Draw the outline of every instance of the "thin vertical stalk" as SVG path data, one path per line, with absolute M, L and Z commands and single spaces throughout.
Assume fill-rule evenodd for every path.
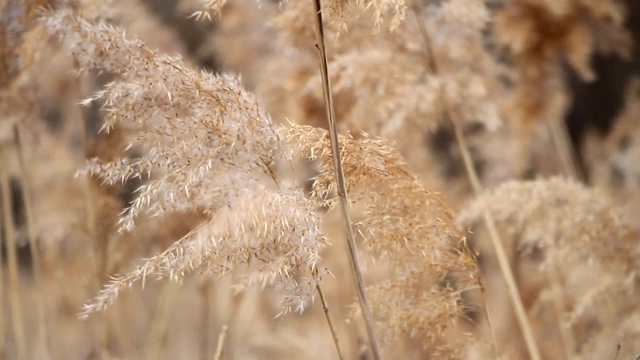
M 172 283 L 166 283 L 163 287 L 157 303 L 157 307 L 151 324 L 147 342 L 145 358 L 151 360 L 159 359 L 161 354 L 163 353 L 164 342 L 169 324 L 169 318 L 172 310 L 179 295 L 179 287 Z
M 516 280 L 508 260 L 504 246 L 499 234 L 493 217 L 488 211 L 484 211 L 483 216 L 502 275 L 507 285 L 508 291 L 516 313 L 516 317 L 522 332 L 531 360 L 537 360 L 541 359 L 539 350 L 517 286 Z M 462 155 L 465 168 L 473 189 L 476 196 L 479 196 L 483 191 L 463 133 L 455 112 L 447 103 L 445 109 L 445 116 L 447 121 L 451 123 L 454 129 L 456 140 Z M 414 8 L 414 13 L 420 31 L 424 41 L 427 52 L 429 70 L 433 73 L 439 73 L 438 65 L 432 51 L 430 39 L 424 25 L 417 15 L 417 11 Z
M 24 316 L 23 301 L 20 284 L 17 254 L 17 249 L 16 238 L 12 208 L 12 199 L 8 169 L 7 151 L 7 147 L 3 146 L 1 150 L 0 158 L 0 185 L 2 192 L 2 203 L 4 223 L 4 231 L 6 246 L 8 267 L 9 295 L 11 313 L 13 337 L 16 345 L 17 353 L 17 359 L 26 359 L 26 343 L 24 327 Z
M 319 54 L 323 91 L 329 128 L 333 163 L 335 172 L 337 188 L 337 192 L 339 199 L 349 251 L 351 269 L 359 300 L 360 306 L 365 324 L 373 357 L 376 360 L 382 359 L 379 346 L 375 331 L 375 325 L 372 313 L 365 290 L 365 286 L 359 261 L 355 239 L 350 214 L 350 208 L 341 160 L 335 112 L 333 102 L 328 70 L 326 51 L 324 41 L 324 32 L 320 0 L 312 0 L 314 8 L 314 27 Z
M 413 8 L 412 11 L 424 43 L 426 52 L 425 66 L 430 74 L 437 74 L 439 70 L 438 65 L 432 51 L 431 43 L 429 35 L 423 23 L 418 15 L 419 11 L 417 8 Z M 478 276 L 478 283 L 481 293 L 482 300 L 484 307 L 485 317 L 488 325 L 492 340 L 492 348 L 496 359 L 500 359 L 494 327 L 490 316 L 489 305 L 486 296 L 486 290 L 484 282 L 482 280 L 482 275 L 479 271 Z M 479 184 L 473 163 L 470 163 L 470 171 L 465 160 L 465 166 L 467 169 L 467 173 L 472 183 L 475 182 L 471 178 L 475 177 L 476 183 Z M 453 123 L 450 111 L 447 106 L 445 113 L 446 117 L 449 122 Z M 458 141 L 462 153 L 468 155 L 468 150 L 463 149 L 463 143 Z M 477 196 L 480 192 L 475 192 Z M 468 159 L 470 161 L 470 155 Z
M 213 310 L 212 289 L 211 281 L 205 278 L 205 282 L 198 289 L 202 304 L 202 333 L 200 347 L 201 359 L 206 360 L 211 358 L 212 345 L 211 345 L 213 337 L 212 334 L 213 325 L 215 322 L 215 315 Z
M 483 213 L 485 224 L 489 233 L 493 248 L 496 255 L 501 272 L 507 285 L 508 291 L 516 313 L 516 317 L 522 332 L 531 360 L 540 360 L 541 358 L 529 320 L 521 298 L 518 289 L 514 274 L 509 263 L 505 248 L 499 234 L 494 218 L 486 209 Z M 463 159 L 466 170 L 476 196 L 478 196 L 482 193 L 483 189 L 480 182 L 460 125 L 456 119 L 452 117 L 452 112 L 447 111 L 454 129 L 455 134 Z
M 216 360 L 221 360 L 224 350 L 224 346 L 228 329 L 228 327 L 226 324 L 222 326 L 220 333 L 218 337 L 218 340 L 215 352 L 213 359 Z
M 551 120 L 547 122 L 550 129 L 551 135 L 560 159 L 565 175 L 579 181 L 584 182 L 583 177 L 578 169 L 575 151 L 572 144 L 565 124 L 559 121 Z
M 26 166 L 26 162 L 25 153 L 21 137 L 20 124 L 14 126 L 14 140 L 17 150 L 20 168 L 20 174 L 23 186 L 22 192 L 25 209 L 27 230 L 28 234 L 30 249 L 30 253 L 32 260 L 32 269 L 37 296 L 36 303 L 36 313 L 38 325 L 38 329 L 42 338 L 46 353 L 50 352 L 49 336 L 45 306 L 46 295 L 42 278 L 42 263 L 38 249 L 38 244 L 36 240 L 37 234 L 35 228 L 33 206 L 31 194 L 32 185 L 29 171 Z
M 333 339 L 339 359 L 342 360 L 345 358 L 341 349 L 338 335 L 337 330 L 333 322 L 330 312 L 329 306 L 323 291 L 319 282 L 316 283 L 316 288 L 320 298 L 327 323 L 332 335 Z M 315 272 L 317 278 L 317 268 Z

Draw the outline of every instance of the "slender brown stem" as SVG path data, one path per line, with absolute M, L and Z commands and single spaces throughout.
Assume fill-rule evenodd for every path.
M 39 332 L 44 344 L 46 353 L 49 353 L 51 348 L 49 341 L 49 333 L 47 330 L 47 320 L 45 306 L 46 295 L 42 278 L 42 263 L 38 249 L 37 236 L 35 228 L 33 207 L 31 195 L 31 180 L 29 172 L 26 166 L 26 162 L 25 153 L 21 137 L 20 124 L 14 126 L 14 139 L 16 146 L 19 160 L 20 172 L 23 188 L 22 192 L 25 209 L 27 230 L 28 234 L 30 249 L 30 253 L 32 260 L 32 269 L 37 296 L 36 303 L 36 312 Z
M 540 353 L 536 343 L 535 338 L 520 295 L 517 286 L 516 280 L 508 260 L 506 252 L 493 217 L 488 211 L 484 211 L 483 216 L 502 275 L 507 285 L 508 291 L 516 313 L 516 317 L 520 326 L 531 360 L 541 360 Z M 475 193 L 477 197 L 482 193 L 483 189 L 478 177 L 460 125 L 456 119 L 452 117 L 453 113 L 449 111 L 448 112 L 463 159 L 466 171 Z
M 430 37 L 425 27 L 418 14 L 421 11 L 417 8 L 413 8 L 412 12 L 416 21 L 418 27 L 424 43 L 426 54 L 425 64 L 428 71 L 432 74 L 437 74 L 439 71 L 438 64 L 433 54 Z M 482 300 L 484 307 L 485 317 L 488 325 L 492 340 L 492 348 L 496 359 L 500 359 L 494 327 L 490 316 L 489 305 L 486 296 L 486 290 L 484 282 L 482 280 L 482 274 L 479 272 L 478 279 L 478 283 L 481 293 Z M 477 184 L 479 184 L 472 161 L 470 164 L 471 170 L 470 172 L 466 160 L 471 160 L 469 156 L 465 161 L 465 167 L 467 167 L 467 172 L 470 179 L 474 177 Z M 466 144 L 464 145 L 465 149 L 463 149 L 463 145 L 458 141 L 462 153 L 468 155 L 468 150 L 466 150 Z M 450 115 L 450 111 L 447 107 L 445 114 L 449 122 L 453 122 Z M 471 181 L 473 184 L 473 179 Z
M 223 355 L 224 350 L 224 346 L 228 330 L 228 326 L 226 324 L 222 326 L 219 336 L 218 335 L 218 340 L 214 356 L 214 360 L 221 360 Z
M 342 360 L 344 359 L 344 357 L 341 349 L 338 335 L 337 330 L 332 320 L 328 303 L 324 294 L 321 286 L 319 282 L 316 283 L 316 288 L 320 298 L 327 323 L 330 329 L 334 342 L 339 359 Z M 315 274 L 317 279 L 317 268 Z
M 2 203 L 7 257 L 9 288 L 9 297 L 11 309 L 12 329 L 17 351 L 17 359 L 26 359 L 26 342 L 24 328 L 24 314 L 22 293 L 21 291 L 18 265 L 16 237 L 12 207 L 12 197 L 8 170 L 7 149 L 4 145 L 1 150 L 0 179 L 2 194 Z
M 578 169 L 575 151 L 572 144 L 565 123 L 558 121 L 550 120 L 548 123 L 549 128 L 564 171 L 566 175 L 576 180 L 584 182 L 583 177 Z
M 372 354 L 375 360 L 381 359 L 381 354 L 375 332 L 375 326 L 371 309 L 366 295 L 365 286 L 359 261 L 355 239 L 350 214 L 350 208 L 341 160 L 335 113 L 328 70 L 326 51 L 324 41 L 324 32 L 320 0 L 312 0 L 315 14 L 314 19 L 317 46 L 319 53 L 323 92 L 328 120 L 334 168 L 336 177 L 337 189 L 347 240 L 349 251 L 351 268 L 369 340 Z

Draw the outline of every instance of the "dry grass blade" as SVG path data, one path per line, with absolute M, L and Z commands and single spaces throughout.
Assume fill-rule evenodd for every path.
M 324 33 L 322 15 L 320 0 L 312 0 L 315 15 L 314 21 L 317 45 L 319 52 L 320 64 L 327 119 L 329 124 L 333 161 L 335 173 L 335 177 L 349 250 L 351 268 L 353 274 L 361 309 L 365 323 L 368 335 L 373 358 L 377 360 L 381 358 L 380 350 L 375 330 L 375 325 L 366 292 L 357 251 L 350 213 L 348 196 L 341 162 L 336 120 L 329 78 L 326 51 L 324 43 Z

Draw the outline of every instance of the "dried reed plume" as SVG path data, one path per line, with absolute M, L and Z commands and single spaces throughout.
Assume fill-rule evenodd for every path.
M 144 213 L 157 216 L 197 209 L 209 218 L 187 236 L 156 257 L 149 259 L 133 273 L 116 277 L 86 309 L 84 314 L 103 309 L 117 297 L 119 291 L 148 276 L 167 277 L 177 280 L 193 270 L 220 275 L 240 269 L 246 270 L 244 283 L 276 284 L 287 289 L 283 310 L 301 310 L 313 295 L 316 279 L 312 275 L 320 250 L 327 241 L 320 231 L 314 203 L 276 173 L 276 162 L 288 162 L 291 156 L 282 146 L 280 131 L 258 107 L 254 98 L 243 89 L 237 78 L 191 71 L 180 58 L 161 55 L 145 46 L 140 40 L 127 40 L 121 31 L 105 25 L 91 25 L 66 8 L 47 14 L 47 27 L 70 49 L 81 69 L 101 69 L 121 76 L 88 101 L 102 101 L 105 114 L 105 130 L 118 125 L 134 134 L 132 145 L 137 144 L 146 149 L 146 154 L 138 159 L 123 159 L 112 162 L 92 161 L 83 172 L 96 175 L 109 185 L 132 178 L 155 176 L 139 189 L 139 195 L 120 220 L 122 230 L 132 230 L 137 217 Z
M 510 181 L 484 194 L 460 212 L 458 219 L 462 226 L 469 227 L 481 218 L 482 212 L 486 210 L 490 212 L 504 231 L 512 238 L 518 239 L 518 248 L 526 251 L 541 250 L 555 253 L 555 257 L 548 257 L 547 262 L 554 258 L 561 261 L 579 258 L 591 261 L 606 261 L 613 265 L 621 266 L 630 271 L 636 263 L 632 241 L 637 234 L 624 222 L 620 213 L 613 209 L 606 195 L 596 190 L 587 188 L 574 181 L 558 178 L 526 182 Z
M 443 356 L 447 354 L 454 358 L 458 357 L 464 349 L 459 343 L 447 344 L 446 337 L 447 329 L 453 326 L 465 311 L 460 299 L 462 292 L 478 286 L 476 264 L 466 247 L 464 238 L 455 223 L 452 213 L 437 195 L 426 189 L 410 171 L 402 158 L 383 141 L 365 137 L 358 139 L 348 136 L 339 136 L 348 193 L 357 206 L 362 205 L 364 219 L 356 223 L 355 227 L 374 257 L 389 264 L 390 279 L 369 287 L 372 299 L 374 313 L 383 326 L 387 345 L 412 336 L 422 340 L 424 347 Z M 292 126 L 287 129 L 292 147 L 312 160 L 319 160 L 319 173 L 314 180 L 312 193 L 314 198 L 323 199 L 328 206 L 334 207 L 337 203 L 328 133 L 320 129 L 309 127 Z
M 92 1 L 0 0 L 0 143 L 2 210 L 0 249 L 0 358 L 271 358 L 345 359 L 369 357 L 363 319 L 379 343 L 379 358 L 495 359 L 632 359 L 640 352 L 638 320 L 640 177 L 640 85 L 631 80 L 626 100 L 616 99 L 640 56 L 630 45 L 639 39 L 638 1 L 606 0 L 277 0 Z M 361 281 L 351 281 L 341 225 L 350 226 L 351 250 L 363 263 Z M 583 91 L 608 90 L 604 101 L 624 105 L 617 118 L 599 101 L 585 104 Z M 573 96 L 570 121 L 582 163 L 576 162 L 563 120 Z M 365 293 L 370 307 L 357 306 L 356 293 Z M 341 188 L 334 168 L 342 168 L 346 188 Z M 598 121 L 599 132 L 590 134 L 588 123 Z M 334 126 L 326 126 L 327 106 Z M 466 229 L 475 252 L 467 248 Z M 567 178 L 557 177 L 563 164 Z M 309 308 L 316 296 L 322 305 Z M 520 181 L 545 174 L 546 179 Z M 621 65 L 630 54 L 635 62 Z M 300 316 L 275 316 L 296 311 Z M 318 49 L 323 62 L 318 73 Z
M 236 78 L 191 71 L 180 58 L 158 54 L 137 40 L 128 40 L 116 28 L 89 24 L 67 8 L 47 14 L 46 25 L 70 49 L 81 69 L 99 69 L 118 74 L 118 78 L 88 101 L 101 101 L 105 115 L 105 130 L 117 126 L 132 134 L 132 145 L 142 146 L 146 153 L 138 159 L 92 160 L 82 172 L 95 175 L 110 185 L 135 177 L 147 179 L 136 199 L 120 219 L 122 231 L 133 229 L 140 215 L 163 216 L 176 212 L 196 210 L 206 214 L 206 220 L 163 252 L 147 260 L 133 272 L 115 277 L 85 309 L 84 315 L 105 308 L 115 300 L 120 291 L 150 277 L 178 280 L 192 271 L 219 276 L 229 272 L 238 272 L 240 285 L 255 283 L 285 288 L 283 311 L 302 310 L 312 297 L 319 277 L 314 277 L 319 251 L 327 242 L 319 227 L 318 206 L 323 202 L 330 205 L 336 201 L 332 194 L 335 189 L 327 132 L 309 127 L 274 125 Z M 449 210 L 437 196 L 423 187 L 399 156 L 379 139 L 340 137 L 347 185 L 357 202 L 365 204 L 365 219 L 356 225 L 375 257 L 389 262 L 392 279 L 370 287 L 375 294 L 375 312 L 378 320 L 390 323 L 390 333 L 398 342 L 405 334 L 429 340 L 423 345 L 435 354 L 453 354 L 453 345 L 447 343 L 445 333 L 463 313 L 460 297 L 462 292 L 477 285 L 476 268 Z M 321 158 L 320 174 L 315 180 L 310 199 L 287 180 L 286 168 L 293 166 L 292 160 L 300 155 L 312 159 Z M 386 306 L 391 302 L 399 305 L 395 310 Z
M 637 244 L 640 234 L 637 230 L 625 223 L 620 212 L 614 208 L 606 196 L 598 190 L 588 188 L 574 181 L 560 178 L 525 182 L 510 181 L 484 194 L 469 205 L 459 214 L 458 219 L 463 226 L 469 227 L 480 222 L 485 211 L 490 212 L 503 232 L 514 242 L 515 253 L 526 259 L 533 259 L 539 273 L 546 274 L 546 285 L 540 286 L 534 274 L 525 272 L 523 260 L 519 261 L 519 287 L 535 294 L 536 301 L 530 302 L 529 313 L 534 319 L 544 316 L 545 312 L 538 310 L 552 303 L 558 313 L 558 325 L 565 341 L 566 356 L 590 357 L 590 353 L 607 354 L 602 342 L 597 343 L 592 339 L 617 333 L 620 342 L 632 333 L 628 330 L 620 331 L 615 330 L 634 307 L 637 296 L 637 288 L 633 284 L 637 282 L 638 254 Z M 610 310 L 604 314 L 596 309 L 606 303 Z

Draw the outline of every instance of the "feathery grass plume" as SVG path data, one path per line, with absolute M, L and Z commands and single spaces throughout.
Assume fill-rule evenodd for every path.
M 401 24 L 404 19 L 407 8 L 416 1 L 398 0 L 358 0 L 354 1 L 346 0 L 328 0 L 326 6 L 322 7 L 327 9 L 330 16 L 338 20 L 345 20 L 350 17 L 359 17 L 363 12 L 371 18 L 376 26 L 379 27 L 383 24 L 393 30 L 397 28 Z
M 510 181 L 486 193 L 463 209 L 457 217 L 463 227 L 469 227 L 476 223 L 485 209 L 490 212 L 508 235 L 518 239 L 519 248 L 532 251 L 536 249 L 556 253 L 556 259 L 565 260 L 579 258 L 591 261 L 607 261 L 613 265 L 625 267 L 629 271 L 636 262 L 631 241 L 635 232 L 623 222 L 620 214 L 613 209 L 606 196 L 599 191 L 587 188 L 575 182 L 561 178 L 526 182 Z
M 320 231 L 315 203 L 276 173 L 276 162 L 287 162 L 292 156 L 283 146 L 281 131 L 257 105 L 256 100 L 242 88 L 238 79 L 224 75 L 214 75 L 189 69 L 181 58 L 162 55 L 148 48 L 140 40 L 127 40 L 121 31 L 109 26 L 89 24 L 69 9 L 64 8 L 48 14 L 45 21 L 51 33 L 58 36 L 71 52 L 81 69 L 101 69 L 121 76 L 89 100 L 104 102 L 105 130 L 117 125 L 135 134 L 131 144 L 140 144 L 147 152 L 138 159 L 123 159 L 111 162 L 93 161 L 82 172 L 96 175 L 108 185 L 153 173 L 158 175 L 140 188 L 138 197 L 121 217 L 121 230 L 131 230 L 135 225 L 135 219 L 142 214 L 157 216 L 190 210 L 202 211 L 208 218 L 191 233 L 162 253 L 148 260 L 135 271 L 115 278 L 85 310 L 85 314 L 103 309 L 115 300 L 119 291 L 151 276 L 178 280 L 188 273 L 195 271 L 220 275 L 233 271 L 241 272 L 246 283 L 275 284 L 288 290 L 283 310 L 301 310 L 312 297 L 317 279 L 312 276 L 319 252 L 326 240 Z
M 336 113 L 340 115 L 342 127 L 354 131 L 363 131 L 395 141 L 399 151 L 416 172 L 436 186 L 437 177 L 433 169 L 441 160 L 426 148 L 425 138 L 431 130 L 443 123 L 446 107 L 455 107 L 464 117 L 465 123 L 472 125 L 479 123 L 492 130 L 501 125 L 500 102 L 503 87 L 498 78 L 504 71 L 486 48 L 483 34 L 490 20 L 489 13 L 481 1 L 448 1 L 423 7 L 416 5 L 415 9 L 421 13 L 420 19 L 431 35 L 431 47 L 427 48 L 420 34 L 420 28 L 413 15 L 413 10 L 408 10 L 405 18 L 393 32 L 386 27 L 378 28 L 364 16 L 347 16 L 325 23 L 327 53 Z M 304 2 L 288 1 L 274 18 L 279 53 L 287 53 L 294 62 L 275 59 L 267 65 L 272 76 L 258 84 L 257 92 L 276 118 L 293 118 L 311 125 L 321 124 L 322 95 L 318 76 L 313 34 L 305 20 L 311 16 Z M 436 57 L 441 65 L 437 75 L 430 72 L 429 56 Z M 347 25 L 348 33 L 341 26 L 341 21 Z
M 464 1 L 452 0 L 441 4 L 428 6 L 422 20 L 432 36 L 430 49 L 426 49 L 415 21 L 404 20 L 396 30 L 378 29 L 372 24 L 360 18 L 349 19 L 348 26 L 349 32 L 340 36 L 327 36 L 328 58 L 334 93 L 337 99 L 337 110 L 351 127 L 390 138 L 407 136 L 406 128 L 417 129 L 426 129 L 442 120 L 443 107 L 454 106 L 470 121 L 478 121 L 493 129 L 501 124 L 496 103 L 496 93 L 500 87 L 496 80 L 499 67 L 483 46 L 482 33 L 489 21 L 489 13 L 482 1 Z M 287 2 L 283 11 L 275 20 L 287 43 L 312 54 L 315 49 L 308 45 L 312 38 L 303 21 L 305 10 L 299 2 Z M 430 64 L 425 64 L 432 55 L 441 65 L 437 75 L 429 72 Z M 309 78 L 309 83 L 303 86 L 303 93 L 317 87 L 317 79 Z M 327 24 L 327 32 L 339 33 L 341 29 L 334 24 Z M 340 103 L 342 97 L 348 98 L 348 106 Z
M 470 227 L 481 222 L 483 211 L 489 211 L 503 231 L 516 241 L 514 247 L 518 253 L 536 261 L 538 271 L 558 277 L 558 285 L 562 286 L 567 307 L 560 316 L 561 326 L 567 327 L 574 335 L 580 347 L 572 350 L 577 354 L 593 354 L 587 351 L 592 336 L 615 327 L 632 308 L 638 291 L 632 284 L 637 281 L 638 255 L 637 243 L 640 238 L 640 233 L 624 222 L 621 215 L 600 191 L 588 188 L 574 181 L 560 178 L 524 182 L 510 181 L 482 195 L 459 213 L 458 220 L 464 227 Z M 534 273 L 522 273 L 520 286 L 537 294 L 537 299 L 529 310 L 533 314 L 536 307 L 544 306 L 549 300 L 549 285 L 538 284 Z M 604 303 L 613 311 L 593 311 Z M 543 321 L 544 311 L 532 316 L 533 320 Z M 606 353 L 600 353 L 604 358 Z M 543 327 L 538 330 L 545 331 Z
M 37 40 L 43 40 L 42 33 L 38 34 L 38 25 L 35 14 L 38 8 L 47 4 L 47 0 L 29 0 L 23 1 L 9 0 L 0 3 L 0 76 L 0 88 L 6 87 L 20 75 L 22 74 L 25 69 L 33 65 L 38 53 Z
M 201 6 L 201 10 L 194 12 L 191 16 L 198 20 L 204 19 L 208 20 L 212 20 L 212 15 L 214 16 L 219 15 L 227 0 L 200 0 Z
M 584 81 L 592 81 L 596 78 L 590 62 L 592 54 L 598 52 L 608 54 L 615 53 L 626 55 L 631 47 L 631 38 L 624 28 L 625 11 L 623 2 L 616 0 L 593 1 L 589 0 L 537 0 L 513 1 L 509 0 L 502 3 L 496 12 L 494 22 L 494 36 L 497 42 L 507 50 L 511 60 L 516 68 L 515 91 L 511 100 L 510 113 L 514 118 L 527 123 L 560 119 L 565 113 L 568 100 L 563 79 L 563 64 L 568 63 Z
M 388 345 L 404 339 L 408 336 L 420 339 L 431 354 L 448 354 L 455 358 L 462 353 L 452 351 L 458 344 L 447 343 L 445 334 L 465 312 L 460 302 L 461 293 L 477 285 L 477 268 L 450 211 L 438 196 L 422 186 L 399 155 L 382 141 L 365 136 L 359 140 L 349 136 L 340 136 L 340 143 L 347 188 L 352 200 L 364 206 L 363 220 L 355 224 L 355 228 L 363 237 L 366 245 L 379 260 L 386 261 L 390 267 L 390 279 L 369 287 L 374 315 L 385 325 L 378 327 L 387 333 Z M 332 208 L 337 203 L 328 135 L 325 130 L 304 126 L 291 126 L 286 129 L 291 146 L 299 153 L 313 160 L 319 160 L 319 173 L 314 180 L 312 193 L 314 198 L 322 199 Z
M 195 271 L 220 276 L 230 272 L 246 273 L 241 281 L 243 285 L 258 283 L 264 286 L 274 284 L 286 290 L 282 311 L 302 311 L 315 292 L 315 280 L 310 274 L 318 259 L 318 253 L 325 241 L 319 230 L 318 220 L 315 216 L 315 206 L 305 198 L 303 193 L 294 189 L 285 189 L 275 192 L 264 189 L 259 193 L 249 192 L 233 204 L 218 211 L 213 218 L 205 222 L 160 254 L 147 260 L 133 272 L 116 277 L 85 310 L 85 314 L 105 308 L 115 300 L 119 292 L 148 277 L 157 278 L 168 278 L 178 281 L 187 274 Z

